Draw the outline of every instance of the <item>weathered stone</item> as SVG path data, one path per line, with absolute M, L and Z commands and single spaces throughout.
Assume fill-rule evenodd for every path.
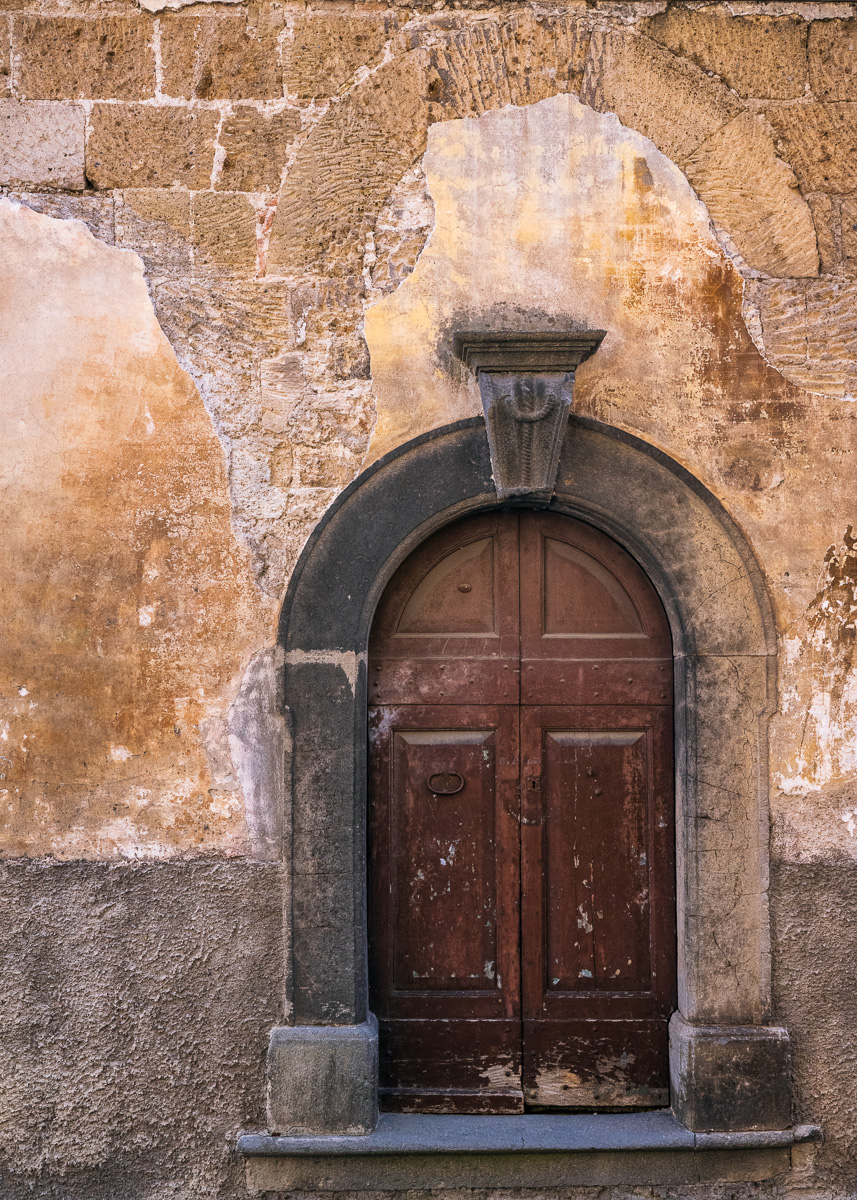
M 11 194 L 9 198 L 18 200 L 34 211 L 60 219 L 82 221 L 96 238 L 107 244 L 113 244 L 115 240 L 114 221 L 114 198 L 109 195 L 80 195 L 76 194 L 36 192 L 26 193 Z
M 170 15 L 161 20 L 161 49 L 163 64 L 163 92 L 174 97 L 208 99 L 274 99 L 283 95 L 276 37 L 255 38 L 248 33 L 246 14 L 214 13 Z
M 854 101 L 857 97 L 857 19 L 852 18 L 847 20 L 839 19 L 812 22 L 809 35 L 809 73 L 812 92 L 818 100 L 837 101 Z
M 734 247 L 751 268 L 776 277 L 816 276 L 818 272 L 818 253 L 815 230 L 809 208 L 800 193 L 793 171 L 776 156 L 771 128 L 763 117 L 746 112 L 731 121 L 700 146 L 684 164 L 685 173 L 707 207 L 716 225 L 727 234 Z
M 527 105 L 560 93 L 578 91 L 581 84 L 589 41 L 587 28 L 569 15 L 557 16 L 525 12 L 512 15 L 502 22 L 488 21 L 468 26 L 443 38 L 431 50 L 428 74 L 428 91 L 431 121 L 476 115 L 508 104 Z
M 697 9 L 693 11 L 671 5 L 666 11 L 641 23 L 644 32 L 672 52 L 719 76 L 725 84 L 742 96 L 767 99 L 792 99 L 803 95 L 807 76 L 806 48 L 807 42 L 807 22 L 799 15 L 737 17 L 726 8 Z
M 158 106 L 94 104 L 91 117 L 91 130 L 86 149 L 86 174 L 95 188 L 168 188 L 175 185 L 198 189 L 209 187 L 214 159 L 214 142 L 219 116 L 215 111 L 190 110 L 177 106 Z
M 218 3 L 231 4 L 237 4 L 242 3 L 242 0 L 139 0 L 141 8 L 153 13 L 157 13 L 166 10 L 174 10 L 183 8 L 193 4 L 201 3 L 212 4 Z
M 679 60 L 651 39 L 622 29 L 594 30 L 580 98 L 597 110 L 615 112 L 621 122 L 650 138 L 661 151 L 682 165 L 699 146 L 741 111 L 741 106 L 722 83 L 709 77 L 699 68 Z
M 202 192 L 193 196 L 193 241 L 195 266 L 203 271 L 209 268 L 223 268 L 232 274 L 255 274 L 257 257 L 256 228 L 256 212 L 248 197 L 240 193 Z
M 116 197 L 116 237 L 119 245 L 136 251 L 143 259 L 150 277 L 187 273 L 192 263 L 191 237 L 190 193 L 177 189 L 127 189 Z
M 688 1024 L 678 1011 L 670 1020 L 670 1072 L 673 1110 L 684 1126 L 696 1132 L 739 1130 L 784 1130 L 792 1125 L 791 1068 L 790 1042 L 787 1031 L 781 1027 L 763 1026 L 704 1026 Z
M 842 251 L 845 258 L 854 261 L 857 257 L 857 199 L 849 197 L 842 200 L 840 207 L 840 222 Z
M 267 1063 L 268 1099 L 268 1124 L 271 1131 L 293 1136 L 304 1134 L 357 1135 L 371 1132 L 377 1121 L 378 1027 L 374 1017 L 362 1024 L 333 1027 L 315 1026 L 276 1027 L 271 1033 Z
M 22 16 L 13 22 L 16 51 L 16 83 L 19 96 L 32 99 L 76 99 L 80 98 L 142 100 L 153 96 L 155 91 L 155 68 L 152 21 L 144 17 L 104 16 L 88 17 Z
M 286 17 L 284 0 L 249 0 L 247 11 L 247 30 L 249 35 L 257 39 L 278 38 L 285 28 Z
M 847 193 L 857 191 L 857 102 L 849 103 L 832 102 L 824 104 L 811 102 L 801 105 L 771 108 L 767 114 L 778 136 L 782 155 L 792 165 L 804 192 Z
M 10 38 L 11 26 L 9 17 L 0 16 L 0 99 L 11 95 L 11 49 Z
M 246 105 L 234 108 L 232 115 L 225 118 L 218 140 L 224 152 L 216 185 L 219 189 L 250 192 L 275 191 L 279 189 L 282 174 L 292 142 L 300 129 L 300 115 L 294 108 L 268 114 Z
M 423 60 L 417 51 L 380 69 L 330 110 L 304 142 L 288 174 L 271 235 L 268 264 L 271 274 L 289 274 L 316 264 L 344 271 L 358 270 L 366 234 L 372 229 L 376 216 L 393 187 L 424 149 L 428 118 Z
M 822 273 L 828 273 L 835 270 L 839 260 L 839 253 L 837 233 L 838 219 L 838 207 L 830 197 L 823 193 L 811 193 L 805 197 L 811 212 L 815 229 Z
M 86 184 L 84 173 L 84 137 L 86 114 L 80 104 L 60 104 L 47 101 L 28 101 L 0 100 L 0 183 L 16 187 L 32 185 L 66 189 L 75 192 L 83 191 Z
M 84 172 L 84 142 L 86 115 L 83 107 L 52 102 L 24 102 L 3 99 L 0 103 L 0 183 L 14 187 L 39 186 L 76 191 L 84 190 L 86 183 Z
M 778 280 L 753 285 L 751 293 L 760 311 L 765 351 L 769 361 L 788 379 L 809 391 L 840 398 L 857 394 L 857 280 L 831 277 L 809 282 Z
M 316 12 L 296 17 L 292 41 L 284 46 L 283 75 L 285 91 L 303 99 L 335 95 L 351 79 L 358 67 L 372 64 L 396 29 L 398 24 L 395 13 L 362 13 L 358 15 Z
M 411 273 L 431 231 L 434 221 L 434 207 L 428 192 L 423 168 L 419 165 L 404 175 L 379 214 L 366 257 L 366 264 L 369 269 L 373 296 L 380 297 L 394 290 Z

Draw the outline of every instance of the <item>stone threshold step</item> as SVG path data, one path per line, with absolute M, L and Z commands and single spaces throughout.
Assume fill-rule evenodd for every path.
M 629 1114 L 529 1114 L 517 1116 L 450 1116 L 382 1114 L 374 1132 L 361 1136 L 286 1137 L 247 1133 L 239 1139 L 238 1150 L 246 1159 L 248 1185 L 253 1191 L 399 1189 L 406 1188 L 600 1186 L 614 1184 L 660 1184 L 767 1179 L 790 1169 L 792 1145 L 821 1138 L 815 1125 L 782 1130 L 694 1133 L 681 1126 L 669 1110 Z

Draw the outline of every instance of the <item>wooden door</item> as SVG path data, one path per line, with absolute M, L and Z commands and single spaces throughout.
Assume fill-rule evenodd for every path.
M 381 1025 L 381 1094 L 383 1107 L 422 1111 L 515 1112 L 531 1107 L 625 1107 L 667 1104 L 666 1023 L 674 1006 L 675 946 L 672 781 L 672 670 L 669 632 L 661 604 L 644 573 L 620 547 L 590 527 L 553 513 L 510 511 L 466 519 L 434 536 L 403 564 L 386 591 L 376 616 L 370 647 L 370 964 L 372 1004 Z

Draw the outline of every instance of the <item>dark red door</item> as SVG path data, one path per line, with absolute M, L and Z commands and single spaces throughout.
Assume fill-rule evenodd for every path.
M 645 574 L 619 546 L 590 527 L 557 514 L 510 511 L 466 519 L 435 535 L 402 565 L 381 600 L 370 643 L 370 964 L 372 1004 L 380 1022 L 382 1105 L 400 1110 L 498 1112 L 534 1107 L 625 1107 L 668 1103 L 666 1024 L 675 1002 L 675 940 L 671 643 L 663 608 Z

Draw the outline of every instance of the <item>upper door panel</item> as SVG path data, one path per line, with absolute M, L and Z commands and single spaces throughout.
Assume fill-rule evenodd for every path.
M 521 578 L 529 583 L 521 592 L 521 616 L 522 704 L 668 704 L 672 702 L 672 649 L 670 633 L 663 607 L 650 581 L 629 554 L 608 537 L 586 525 L 552 512 L 531 513 L 520 523 L 519 550 Z
M 384 595 L 375 618 L 370 646 L 370 704 L 412 703 L 433 704 L 487 703 L 516 704 L 519 699 L 519 613 L 518 514 L 502 512 L 473 518 L 448 527 L 430 539 L 399 570 Z

